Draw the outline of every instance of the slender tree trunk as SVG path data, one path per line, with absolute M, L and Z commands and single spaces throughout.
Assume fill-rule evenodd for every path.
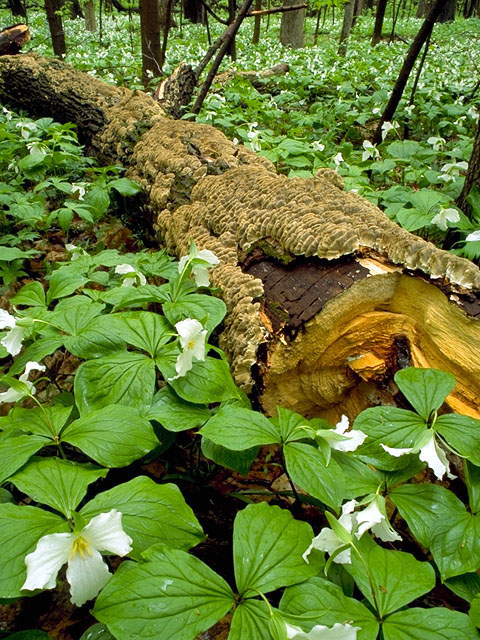
M 303 48 L 304 44 L 304 27 L 305 9 L 300 9 L 297 11 L 291 11 L 283 13 L 281 22 L 280 37 L 281 44 L 284 46 L 290 46 L 293 48 Z M 303 0 L 283 0 L 283 6 L 293 6 L 299 4 L 303 4 Z
M 447 0 L 436 0 L 410 47 L 394 87 L 388 103 L 381 117 L 372 141 L 375 145 L 382 141 L 382 125 L 386 122 L 392 120 L 403 93 L 411 72 L 421 50 L 427 39 L 432 32 L 435 23 Z
M 85 22 L 85 26 L 88 31 L 92 32 L 96 32 L 96 24 L 95 9 L 93 0 L 89 0 L 84 4 Z
M 438 19 L 438 22 L 443 23 L 455 20 L 456 4 L 456 0 L 448 0 Z
M 254 30 L 252 40 L 252 44 L 256 45 L 260 42 L 261 20 L 261 15 L 255 15 L 254 22 Z M 262 8 L 262 0 L 255 0 L 255 10 L 260 11 Z
M 426 0 L 418 0 L 417 10 L 416 15 L 417 18 L 421 18 L 425 16 L 426 12 L 427 5 Z
M 56 56 L 61 57 L 66 54 L 66 46 L 62 20 L 61 16 L 58 14 L 59 6 L 56 0 L 45 0 L 45 8 L 50 31 L 54 53 Z
M 203 5 L 200 0 L 183 0 L 183 12 L 184 18 L 195 24 L 200 23 L 204 24 L 205 14 L 205 10 Z
M 140 13 L 141 33 L 142 55 L 142 79 L 144 84 L 148 84 L 149 75 L 158 76 L 161 74 L 160 25 L 158 0 L 140 0 Z
M 347 46 L 347 40 L 350 34 L 352 28 L 354 11 L 355 4 L 355 0 L 348 0 L 344 6 L 344 15 L 342 28 L 340 38 L 339 44 L 338 55 L 344 56 L 346 54 Z
M 27 15 L 26 8 L 22 1 L 23 0 L 8 0 L 7 5 L 14 17 L 15 16 L 20 16 L 26 19 Z
M 376 45 L 381 41 L 383 24 L 384 20 L 385 12 L 388 0 L 379 0 L 377 6 L 376 16 L 373 34 L 372 36 L 371 45 L 372 47 Z
M 174 0 L 168 0 L 165 9 L 164 18 L 163 37 L 160 55 L 159 65 L 162 71 L 165 61 L 166 57 L 166 52 L 168 37 L 172 22 L 172 12 L 173 8 Z
M 467 202 L 467 198 L 472 188 L 477 187 L 480 191 L 480 118 L 479 118 L 471 156 L 465 181 L 462 191 L 456 202 L 457 206 L 468 216 L 470 216 L 472 212 L 470 204 Z
M 228 0 L 228 13 L 229 15 L 228 20 L 228 24 L 231 25 L 235 21 L 236 13 L 236 0 Z M 233 37 L 230 42 L 227 52 L 230 57 L 232 61 L 236 61 L 236 49 L 235 38 Z

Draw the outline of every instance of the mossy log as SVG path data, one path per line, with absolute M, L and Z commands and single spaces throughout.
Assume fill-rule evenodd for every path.
M 188 252 L 190 240 L 217 253 L 222 262 L 212 273 L 213 285 L 219 288 L 229 310 L 219 343 L 229 356 L 235 380 L 246 390 L 255 392 L 266 412 L 273 413 L 278 403 L 310 416 L 319 415 L 335 421 L 343 412 L 352 417 L 366 406 L 396 402 L 397 389 L 392 381 L 395 370 L 410 365 L 440 368 L 454 373 L 458 384 L 447 400 L 453 409 L 480 418 L 478 400 L 480 388 L 480 270 L 470 262 L 440 250 L 392 223 L 380 210 L 355 193 L 344 191 L 341 179 L 332 169 L 321 170 L 311 179 L 289 179 L 276 173 L 270 162 L 233 143 L 211 126 L 168 119 L 157 102 L 140 92 L 109 86 L 56 60 L 26 55 L 0 58 L 0 95 L 35 114 L 77 123 L 80 140 L 104 162 L 122 162 L 127 168 L 127 175 L 143 186 L 148 198 L 148 215 L 159 241 L 178 257 Z

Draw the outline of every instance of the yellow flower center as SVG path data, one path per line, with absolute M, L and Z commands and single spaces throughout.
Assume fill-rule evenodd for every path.
M 85 559 L 85 554 L 86 552 L 89 556 L 93 555 L 88 543 L 85 539 L 80 536 L 75 539 L 70 556 L 70 559 L 74 557 L 76 553 L 79 553 L 82 559 Z
M 187 347 L 188 350 L 193 350 L 193 349 L 195 346 L 195 341 L 193 339 L 188 342 Z

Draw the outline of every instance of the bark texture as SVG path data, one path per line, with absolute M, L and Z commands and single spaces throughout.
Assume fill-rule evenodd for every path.
M 167 119 L 156 101 L 141 93 L 110 86 L 58 62 L 30 56 L 0 57 L 0 93 L 31 112 L 76 122 L 83 142 L 106 162 L 121 162 L 128 168 L 127 175 L 143 187 L 148 197 L 148 211 L 159 241 L 178 257 L 188 252 L 190 239 L 216 253 L 222 262 L 212 273 L 213 285 L 219 288 L 229 310 L 219 343 L 229 356 L 236 381 L 247 391 L 255 390 L 266 412 L 273 413 L 277 404 L 335 421 L 342 412 L 352 417 L 367 405 L 396 401 L 392 373 L 409 364 L 450 370 L 457 378 L 457 387 L 447 401 L 454 409 L 479 417 L 480 370 L 478 366 L 480 349 L 480 270 L 470 262 L 447 253 L 396 226 L 378 209 L 356 194 L 344 192 L 340 176 L 326 168 L 310 179 L 290 178 L 276 174 L 270 162 L 231 142 L 211 126 Z
M 280 37 L 281 44 L 284 46 L 290 46 L 293 48 L 303 48 L 304 44 L 304 27 L 305 9 L 302 8 L 297 11 L 290 11 L 282 14 Z M 303 0 L 284 0 L 283 5 L 284 7 L 292 6 L 296 4 L 303 5 Z
M 464 211 L 466 215 L 471 215 L 471 208 L 467 200 L 467 198 L 472 188 L 475 186 L 480 190 L 480 118 L 479 118 L 471 157 L 470 157 L 468 169 L 464 185 L 456 204 L 460 208 Z

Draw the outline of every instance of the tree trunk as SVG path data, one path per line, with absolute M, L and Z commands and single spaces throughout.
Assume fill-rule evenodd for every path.
M 379 0 L 377 6 L 376 17 L 375 22 L 374 29 L 371 42 L 371 46 L 375 46 L 381 41 L 382 35 L 382 31 L 385 13 L 386 8 L 388 0 Z
M 27 18 L 27 13 L 26 8 L 22 1 L 23 0 L 8 0 L 7 4 L 8 8 L 14 16 L 19 16 L 23 18 Z
M 297 11 L 291 11 L 283 13 L 282 16 L 280 34 L 280 41 L 283 46 L 290 46 L 293 48 L 303 48 L 304 44 L 304 27 L 305 9 L 300 9 Z M 283 0 L 283 6 L 291 6 L 299 4 L 303 4 L 303 0 Z
M 456 203 L 459 208 L 464 211 L 465 214 L 470 217 L 472 212 L 471 206 L 467 201 L 468 196 L 473 187 L 477 187 L 480 191 L 480 118 L 479 118 L 471 156 L 465 181 L 462 191 Z
M 447 0 L 446 4 L 439 16 L 437 20 L 440 23 L 450 22 L 455 20 L 456 0 Z
M 261 15 L 255 15 L 254 22 L 254 28 L 252 40 L 252 44 L 256 45 L 260 42 L 261 20 Z M 262 0 L 255 0 L 255 10 L 259 12 L 262 8 Z
M 386 122 L 391 121 L 395 113 L 397 107 L 401 99 L 406 85 L 411 72 L 419 54 L 423 46 L 431 34 L 435 23 L 440 13 L 448 0 L 436 0 L 411 45 L 403 64 L 387 105 L 382 115 L 372 140 L 373 144 L 379 144 L 382 139 L 382 125 Z
M 355 4 L 355 0 L 348 0 L 344 6 L 344 14 L 342 27 L 339 44 L 338 55 L 344 56 L 346 54 L 347 46 L 347 40 L 350 34 L 352 28 L 353 22 L 353 17 Z
M 142 54 L 142 80 L 145 85 L 149 82 L 149 76 L 159 76 L 161 72 L 160 23 L 159 16 L 159 7 L 158 0 L 140 0 L 140 16 L 141 32 Z
M 66 48 L 65 37 L 63 27 L 62 19 L 58 12 L 60 8 L 59 4 L 57 0 L 45 0 L 45 8 L 54 52 L 56 56 L 61 57 L 66 54 Z
M 85 20 L 85 26 L 88 31 L 92 32 L 96 32 L 96 24 L 95 9 L 93 0 L 89 0 L 84 4 Z
M 183 4 L 184 18 L 195 24 L 200 23 L 204 24 L 205 18 L 205 10 L 203 5 L 200 0 L 183 0 Z
M 159 240 L 176 256 L 187 254 L 191 238 L 199 249 L 208 248 L 220 257 L 220 265 L 211 272 L 213 286 L 219 288 L 228 310 L 219 342 L 229 357 L 237 384 L 256 395 L 267 413 L 272 413 L 277 403 L 310 416 L 321 416 L 334 421 L 343 413 L 353 417 L 367 405 L 396 402 L 392 374 L 404 366 L 436 367 L 454 373 L 458 384 L 447 400 L 453 409 L 479 418 L 480 373 L 477 360 L 480 349 L 480 270 L 471 262 L 441 250 L 395 225 L 377 208 L 353 192 L 343 192 L 340 177 L 330 169 L 320 170 L 313 179 L 279 176 L 268 161 L 231 142 L 213 127 L 164 117 L 158 104 L 142 93 L 107 85 L 62 63 L 30 55 L 0 57 L 0 95 L 33 114 L 76 122 L 81 141 L 106 163 L 121 163 L 128 168 L 126 175 L 142 184 L 148 200 L 144 208 Z

